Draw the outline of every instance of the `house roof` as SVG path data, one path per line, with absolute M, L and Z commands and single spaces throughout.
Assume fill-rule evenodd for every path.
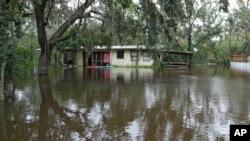
M 172 54 L 178 54 L 187 55 L 191 55 L 195 52 L 185 51 L 178 51 L 168 50 L 164 50 L 161 52 Z
M 148 48 L 144 45 L 122 45 L 124 46 L 118 45 L 114 45 L 116 46 L 107 47 L 109 46 L 96 46 L 90 50 L 97 50 L 95 51 L 100 50 L 145 50 Z M 72 48 L 67 47 L 63 50 L 72 50 Z M 84 49 L 84 47 L 79 48 L 82 49 Z
M 131 49 L 147 49 L 145 45 L 128 45 L 120 46 L 116 45 L 118 46 L 113 46 L 109 47 L 105 46 L 97 46 L 93 49 L 100 50 L 104 50 L 102 49 L 106 50 L 109 49 L 116 50 Z
M 144 45 L 122 45 L 124 46 L 119 45 L 115 45 L 110 47 L 106 46 L 96 46 L 90 50 L 95 51 L 111 50 L 144 50 L 149 49 Z M 187 51 L 180 51 L 166 50 L 162 50 L 162 53 L 175 54 L 187 55 L 191 55 L 195 52 Z M 72 50 L 72 49 L 67 47 L 63 50 Z M 84 50 L 84 47 L 79 48 L 82 50 Z

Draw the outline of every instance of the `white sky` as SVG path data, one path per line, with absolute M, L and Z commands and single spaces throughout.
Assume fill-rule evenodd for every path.
M 236 1 L 238 0 L 229 0 L 230 5 L 229 6 L 230 11 L 232 9 L 238 8 L 237 7 L 237 5 Z

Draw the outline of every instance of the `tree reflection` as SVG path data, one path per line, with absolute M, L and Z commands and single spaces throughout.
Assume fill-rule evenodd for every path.
M 53 140 L 63 139 L 68 140 L 67 137 L 70 137 L 70 133 L 62 131 L 61 133 L 56 133 L 56 131 L 52 131 L 54 127 L 56 129 L 60 129 L 68 128 L 64 130 L 73 131 L 80 132 L 84 131 L 84 126 L 82 126 L 82 121 L 80 117 L 80 112 L 75 112 L 65 108 L 59 106 L 59 104 L 54 100 L 51 86 L 49 80 L 48 76 L 39 76 L 39 86 L 42 98 L 42 102 L 40 106 L 39 119 L 39 123 L 38 138 L 40 141 L 44 141 L 48 138 Z M 54 114 L 60 116 L 57 118 L 54 116 L 52 117 L 57 119 L 50 119 L 52 118 L 50 117 L 49 116 L 49 112 L 50 108 L 54 113 Z M 71 115 L 75 116 L 73 118 L 67 115 Z
M 38 140 L 42 141 L 51 140 L 185 140 L 225 140 L 229 137 L 226 133 L 230 123 L 236 123 L 243 120 L 249 121 L 248 116 L 249 103 L 247 103 L 250 82 L 243 79 L 232 79 L 236 81 L 226 81 L 229 79 L 218 75 L 213 76 L 213 71 L 210 71 L 211 75 L 197 76 L 183 72 L 163 72 L 151 75 L 145 71 L 142 73 L 138 71 L 134 70 L 129 71 L 124 69 L 124 73 L 119 70 L 114 69 L 110 79 L 103 79 L 102 70 L 98 70 L 83 72 L 77 70 L 71 69 L 61 75 L 39 76 L 31 81 L 21 81 L 21 84 L 14 85 L 14 89 L 8 92 L 15 97 L 10 100 L 6 99 L 4 103 L 0 103 L 0 132 L 3 140 Z M 122 72 L 124 77 L 124 82 L 120 83 L 116 76 L 121 74 Z M 26 86 L 22 82 L 27 82 Z

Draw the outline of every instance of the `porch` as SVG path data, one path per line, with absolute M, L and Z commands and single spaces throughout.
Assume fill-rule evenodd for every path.
M 84 66 L 90 67 L 103 66 L 110 66 L 110 52 L 108 51 L 97 51 L 93 52 L 88 55 L 87 56 L 85 52 L 83 52 L 83 58 L 84 62 L 86 62 Z
M 191 65 L 191 61 L 193 53 L 194 52 L 184 51 L 175 51 L 163 50 L 162 53 L 162 60 L 165 67 L 165 68 L 172 69 L 186 69 L 190 67 Z

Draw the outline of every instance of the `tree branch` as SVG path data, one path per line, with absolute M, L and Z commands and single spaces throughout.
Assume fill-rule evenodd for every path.
M 21 15 L 23 16 L 21 17 L 29 17 L 35 14 L 33 13 L 25 13 Z
M 49 19 L 49 17 L 51 13 L 52 7 L 53 9 L 54 0 L 53 0 L 49 3 L 49 7 L 47 15 L 45 19 L 45 24 L 47 24 Z
M 38 8 L 43 11 L 45 10 L 47 2 L 49 1 L 47 0 L 31 0 L 32 3 L 34 7 Z
M 70 34 L 65 36 L 59 37 L 61 38 L 57 38 L 53 41 L 57 43 L 63 41 L 67 40 L 73 37 L 75 37 L 76 33 L 72 33 Z
M 47 35 L 45 29 L 45 25 L 44 14 L 43 16 L 44 12 L 44 9 L 42 8 L 41 7 L 39 3 L 40 2 L 35 1 L 33 7 L 34 5 L 34 9 L 36 16 L 36 21 L 37 25 L 38 39 L 39 44 L 41 47 L 42 51 L 44 51 L 44 50 L 47 45 Z
M 58 42 L 60 38 L 63 34 L 76 20 L 82 18 L 91 16 L 89 12 L 86 13 L 87 7 L 88 9 L 95 0 L 86 0 L 86 2 L 79 7 L 70 17 L 69 19 L 65 21 L 51 37 L 49 40 L 49 42 L 52 46 L 51 47 Z

